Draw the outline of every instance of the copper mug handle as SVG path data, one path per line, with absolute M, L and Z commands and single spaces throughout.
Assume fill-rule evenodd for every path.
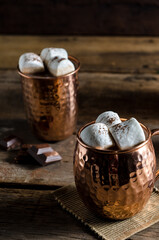
M 159 135 L 159 129 L 154 129 L 152 130 L 151 131 L 151 136 Z M 159 178 L 159 168 L 156 172 L 155 183 Z

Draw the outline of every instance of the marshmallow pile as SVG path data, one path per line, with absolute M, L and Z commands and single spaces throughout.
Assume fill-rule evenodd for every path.
M 84 143 L 95 148 L 104 150 L 109 148 L 116 147 L 120 150 L 126 150 L 135 146 L 145 141 L 145 134 L 140 124 L 135 118 L 131 118 L 128 120 L 122 122 L 119 117 L 117 113 L 111 111 L 107 111 L 99 115 L 96 120 L 95 123 L 88 126 L 84 128 L 80 135 L 80 137 Z
M 36 54 L 31 52 L 22 54 L 19 59 L 19 68 L 21 72 L 27 74 L 31 74 L 40 73 L 45 71 L 46 67 L 50 73 L 54 76 L 59 76 L 67 74 L 75 70 L 75 66 L 74 65 L 68 58 L 68 54 L 66 50 L 62 48 L 45 48 L 41 51 L 40 56 Z

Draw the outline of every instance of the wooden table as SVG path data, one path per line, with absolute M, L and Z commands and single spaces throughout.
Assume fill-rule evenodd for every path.
M 147 37 L 149 38 L 105 37 L 71 37 L 66 36 L 62 37 L 58 36 L 0 36 L 0 107 L 1 111 L 0 118 L 0 137 L 7 135 L 12 132 L 23 138 L 26 143 L 39 143 L 40 141 L 33 136 L 27 123 L 24 110 L 20 81 L 16 68 L 19 56 L 25 52 L 34 52 L 39 53 L 42 48 L 50 46 L 63 47 L 67 49 L 70 55 L 76 56 L 81 61 L 81 68 L 79 76 L 80 89 L 79 90 L 79 112 L 77 129 L 84 124 L 95 119 L 102 111 L 111 110 L 118 112 L 121 117 L 130 118 L 132 115 L 152 129 L 159 128 L 159 38 Z M 76 136 L 72 135 L 69 139 L 52 144 L 53 148 L 57 150 L 63 157 L 61 163 L 54 164 L 44 167 L 30 165 L 16 164 L 13 161 L 14 154 L 10 152 L 0 151 L 0 239 L 45 239 L 49 240 L 54 239 L 97 239 L 93 234 L 60 208 L 54 200 L 52 196 L 53 191 L 57 188 L 68 185 L 74 181 L 73 176 L 72 162 Z M 159 239 L 159 222 L 151 227 L 131 237 L 131 240 L 146 239 L 144 240 Z M 154 137 L 153 139 L 159 167 L 159 137 Z

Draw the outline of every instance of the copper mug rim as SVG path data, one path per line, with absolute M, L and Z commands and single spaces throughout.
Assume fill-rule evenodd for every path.
M 58 79 L 61 78 L 67 77 L 74 74 L 79 71 L 80 67 L 80 62 L 77 58 L 72 56 L 68 56 L 69 60 L 70 60 L 76 63 L 77 64 L 77 68 L 75 68 L 75 70 L 67 74 L 56 77 L 57 76 L 42 76 L 27 74 L 21 72 L 19 68 L 19 65 L 17 66 L 18 72 L 21 76 L 29 79 L 31 78 L 35 79 L 46 80 L 54 80 L 58 78 Z
M 81 145 L 87 149 L 98 152 L 98 153 L 107 154 L 120 154 L 132 152 L 136 150 L 137 150 L 145 145 L 150 141 L 151 137 L 159 134 L 159 129 L 155 129 L 151 130 L 147 127 L 141 123 L 140 122 L 141 127 L 145 130 L 148 135 L 145 141 L 140 144 L 137 145 L 129 149 L 125 150 L 120 150 L 104 149 L 105 150 L 100 149 L 90 146 L 83 142 L 83 141 L 80 137 L 80 135 L 83 129 L 92 124 L 96 122 L 95 121 L 91 121 L 93 122 L 90 122 L 86 124 L 82 127 L 79 130 L 77 134 L 77 140 Z M 125 121 L 128 119 L 122 118 L 121 117 L 121 121 Z

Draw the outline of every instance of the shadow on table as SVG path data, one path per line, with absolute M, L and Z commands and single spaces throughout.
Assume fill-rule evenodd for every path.
M 27 190 L 13 189 L 1 189 L 0 208 L 1 215 L 0 222 L 0 239 L 48 239 L 46 240 L 53 239 L 92 239 L 97 239 L 93 235 L 87 234 L 86 229 L 72 217 L 60 208 L 57 203 L 53 198 L 52 191 Z
M 7 135 L 13 134 L 21 138 L 24 142 L 25 143 L 35 143 L 33 144 L 41 143 L 41 141 L 35 137 L 32 133 L 28 123 L 27 120 L 23 119 L 18 120 L 18 119 L 14 120 L 0 120 L 0 137 L 9 136 Z
M 24 143 L 37 144 L 42 143 L 42 141 L 41 141 L 34 136 L 31 131 L 28 122 L 25 120 L 0 120 L 0 138 L 6 137 L 13 134 L 14 135 L 19 136 L 17 137 L 21 138 Z M 16 164 L 20 165 L 21 168 L 33 170 L 42 167 L 32 158 L 33 159 L 28 159 L 28 161 L 24 160 L 23 162 L 16 163 L 15 159 L 17 155 L 18 151 L 7 151 L 5 161 L 11 164 Z M 5 150 L 4 153 L 5 155 Z

